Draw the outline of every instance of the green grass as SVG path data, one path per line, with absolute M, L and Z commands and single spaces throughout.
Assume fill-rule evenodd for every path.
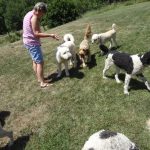
M 1 101 L 0 110 L 7 110 L 11 112 L 11 114 L 7 121 L 5 129 L 11 129 L 14 131 L 15 139 L 22 138 L 32 132 L 33 133 L 28 140 L 19 146 L 24 146 L 26 150 L 79 150 L 90 135 L 101 129 L 106 129 L 123 133 L 139 145 L 142 150 L 150 150 L 150 132 L 146 127 L 146 122 L 150 117 L 150 112 L 149 110 L 150 102 L 149 98 L 150 94 L 142 83 L 138 81 L 134 78 L 131 82 L 130 96 L 125 96 L 123 93 L 123 84 L 117 84 L 114 79 L 104 80 L 102 77 L 102 73 L 105 57 L 100 57 L 97 53 L 99 49 L 97 44 L 91 45 L 91 52 L 96 60 L 96 65 L 89 69 L 87 68 L 79 70 L 75 72 L 71 71 L 71 78 L 64 77 L 60 80 L 54 82 L 54 85 L 46 89 L 40 89 L 32 70 L 31 60 L 26 50 L 22 44 L 22 40 L 14 43 L 0 46 L 0 100 Z M 83 37 L 86 25 L 89 23 L 91 24 L 93 33 L 98 33 L 106 31 L 111 28 L 112 23 L 117 23 L 117 40 L 119 45 L 121 45 L 120 50 L 132 54 L 139 53 L 143 53 L 149 50 L 150 32 L 150 2 L 146 2 L 133 5 L 125 6 L 120 4 L 106 7 L 100 10 L 97 10 L 86 13 L 82 18 L 64 25 L 52 29 L 47 32 L 52 33 L 57 33 L 61 36 L 70 32 L 74 35 L 77 48 Z M 43 46 L 45 62 L 45 76 L 55 74 L 57 67 L 55 57 L 55 47 L 61 43 L 50 39 L 43 39 Z M 150 71 L 148 67 L 144 72 L 145 76 L 150 80 Z M 114 73 L 114 67 L 107 74 L 112 76 Z M 124 79 L 123 74 L 120 78 Z M 5 141 L 3 141 L 2 146 L 4 145 Z M 18 149 L 17 145 L 15 150 Z

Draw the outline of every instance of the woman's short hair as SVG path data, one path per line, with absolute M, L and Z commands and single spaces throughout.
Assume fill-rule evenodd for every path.
M 48 12 L 47 11 L 47 4 L 46 4 L 43 2 L 39 2 L 35 4 L 34 9 L 36 11 L 40 11 L 44 13 Z

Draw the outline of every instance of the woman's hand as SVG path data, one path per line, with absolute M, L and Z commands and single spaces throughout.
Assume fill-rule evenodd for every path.
M 58 36 L 55 34 L 50 34 L 51 37 L 57 40 L 59 40 L 59 36 Z

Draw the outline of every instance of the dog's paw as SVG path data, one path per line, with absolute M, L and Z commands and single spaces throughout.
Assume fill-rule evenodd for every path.
M 8 147 L 11 147 L 12 146 L 14 142 L 12 141 L 11 141 L 8 143 Z
M 129 92 L 128 91 L 124 91 L 125 96 L 126 95 L 129 95 Z
M 150 86 L 148 82 L 146 80 L 145 84 L 148 90 L 150 91 Z
M 82 66 L 83 66 L 84 69 L 87 65 L 85 63 L 84 62 Z
M 57 78 L 60 78 L 61 76 L 61 74 L 59 74 L 58 73 Z
M 119 85 L 121 82 L 120 80 L 116 80 L 116 81 Z
M 109 79 L 105 76 L 103 76 L 103 79 Z
M 70 60 L 70 64 L 68 65 L 73 66 L 73 64 Z
M 70 76 L 69 72 L 67 72 L 66 75 L 68 78 Z

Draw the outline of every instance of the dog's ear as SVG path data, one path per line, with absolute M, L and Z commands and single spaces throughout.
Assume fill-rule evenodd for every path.
M 146 65 L 150 65 L 150 51 L 148 52 L 146 52 L 141 58 L 142 63 Z
M 101 43 L 101 35 L 98 35 L 97 40 L 97 44 Z

